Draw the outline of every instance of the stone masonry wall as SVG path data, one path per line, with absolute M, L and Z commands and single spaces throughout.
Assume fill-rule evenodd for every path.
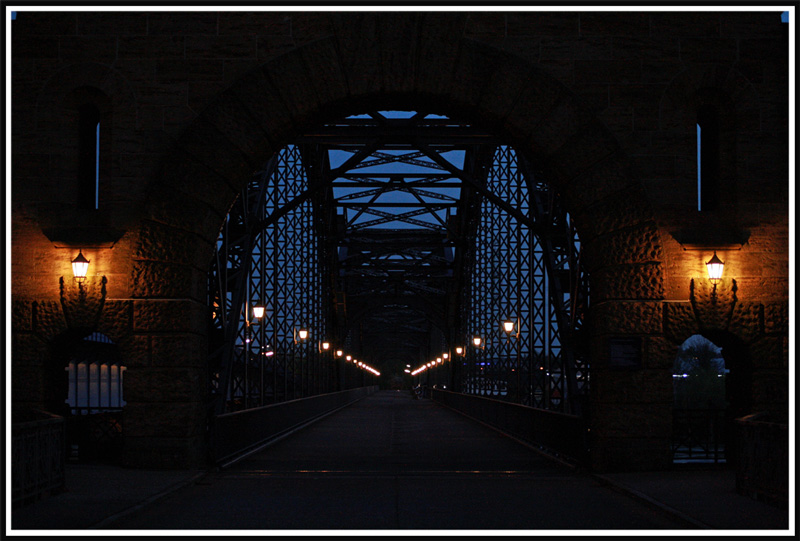
M 753 362 L 753 409 L 786 410 L 788 388 L 788 28 L 777 13 L 579 13 L 405 13 L 19 12 L 12 24 L 12 398 L 16 407 L 45 404 L 44 374 L 53 338 L 80 324 L 105 332 L 120 345 L 126 367 L 126 462 L 136 466 L 185 467 L 204 462 L 206 321 L 205 280 L 217 232 L 239 189 L 273 152 L 313 124 L 372 105 L 420 107 L 467 117 L 490 128 L 540 165 L 578 222 L 592 284 L 592 398 L 593 466 L 599 470 L 668 468 L 671 425 L 671 363 L 682 340 L 697 331 L 726 331 L 748 344 Z M 77 209 L 77 103 L 99 95 L 111 110 L 109 134 L 105 136 L 99 211 Z M 720 206 L 713 212 L 696 211 L 695 123 L 698 106 L 711 102 L 722 110 Z M 106 293 L 99 314 L 83 308 L 77 320 L 62 301 L 61 276 L 71 296 L 70 262 L 79 247 L 92 262 L 87 287 L 94 299 Z M 630 372 L 608 368 L 608 340 L 622 336 L 642 338 L 642 367 Z M 727 265 L 718 291 L 726 303 L 710 301 L 704 265 L 715 249 Z

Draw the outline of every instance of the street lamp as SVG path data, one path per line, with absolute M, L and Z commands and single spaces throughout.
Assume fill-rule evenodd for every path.
M 519 326 L 519 318 L 515 319 L 517 320 L 511 319 L 504 320 L 502 323 L 503 330 L 511 337 L 515 338 L 516 360 L 516 378 L 517 382 L 516 389 L 517 399 L 521 401 L 521 385 L 520 362 L 520 344 L 519 335 L 520 331 Z
M 482 338 L 479 336 L 474 336 L 472 340 L 474 346 L 478 348 L 481 348 L 482 344 Z
M 460 356 L 461 355 L 463 354 L 463 347 L 459 346 L 458 345 L 455 349 L 456 354 Z
M 264 317 L 265 307 L 263 306 L 254 306 L 253 309 L 253 315 L 254 319 L 259 320 Z

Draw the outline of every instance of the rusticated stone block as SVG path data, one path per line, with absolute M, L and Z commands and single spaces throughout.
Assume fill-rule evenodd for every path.
M 273 152 L 272 148 L 262 127 L 253 120 L 252 114 L 246 107 L 233 97 L 232 92 L 225 92 L 220 98 L 213 101 L 205 109 L 202 116 L 217 128 L 222 134 L 251 158 L 251 162 L 266 164 Z
M 662 303 L 653 301 L 608 301 L 595 305 L 592 309 L 593 330 L 601 335 L 616 334 L 662 334 Z
M 103 276 L 87 276 L 82 285 L 69 278 L 60 280 L 61 300 L 62 309 L 66 323 L 69 328 L 96 328 L 105 303 L 107 279 Z
M 736 303 L 736 284 L 734 280 L 722 278 L 715 289 L 708 279 L 692 280 L 690 287 L 690 298 L 700 327 L 704 329 L 713 329 L 726 330 L 730 322 L 733 310 Z
M 648 369 L 661 369 L 670 371 L 670 383 L 671 381 L 671 376 L 678 350 L 679 350 L 679 345 L 668 339 L 664 338 L 651 336 L 646 338 L 645 343 L 645 364 Z
M 532 35 L 555 36 L 566 38 L 577 38 L 580 34 L 580 23 L 581 15 L 577 13 L 545 12 L 530 13 L 520 12 L 510 12 L 506 14 L 507 26 L 504 30 L 511 36 L 528 36 Z
M 11 307 L 11 323 L 12 331 L 17 332 L 30 332 L 33 328 L 33 307 L 31 301 L 23 300 L 12 300 Z
M 580 14 L 580 32 L 582 36 L 608 35 L 617 36 L 649 36 L 650 14 L 646 12 L 632 12 L 622 13 L 616 12 L 612 13 L 592 12 Z
M 581 226 L 580 235 L 581 240 L 585 242 L 598 235 L 621 229 L 652 220 L 652 210 L 640 185 L 630 185 L 629 187 L 620 191 L 611 193 L 607 191 L 599 193 L 600 197 L 594 200 L 593 204 L 575 212 L 576 219 Z
M 383 88 L 390 93 L 405 93 L 411 91 L 415 85 L 417 58 L 419 54 L 418 47 L 419 36 L 418 32 L 421 14 L 412 12 L 382 14 L 378 16 L 378 32 L 380 36 L 380 62 L 383 84 Z M 327 54 L 318 58 L 317 62 L 328 62 Z
M 667 403 L 673 401 L 672 372 L 670 365 L 670 369 L 622 370 L 605 370 L 600 378 L 593 378 L 591 391 L 598 403 L 602 403 L 604 409 L 609 404 L 626 404 Z
M 779 407 L 785 411 L 788 403 L 789 387 L 787 374 L 783 371 L 763 370 L 754 373 L 752 379 L 753 405 L 753 411 L 771 411 Z
M 738 301 L 734 307 L 730 323 L 728 330 L 745 341 L 750 341 L 763 333 L 763 313 L 761 303 Z
M 205 337 L 194 334 L 176 334 L 172 335 L 155 335 L 151 336 L 152 352 L 152 366 L 175 367 L 192 367 L 203 368 L 207 365 L 208 347 Z
M 608 438 L 596 439 L 592 446 L 592 454 L 591 458 L 592 470 L 600 473 L 622 471 L 628 472 L 637 471 L 653 471 L 668 470 L 672 463 L 672 456 L 670 446 L 671 442 L 668 436 L 663 436 L 659 438 Z
M 666 338 L 675 344 L 681 344 L 691 336 L 699 332 L 699 328 L 693 307 L 690 302 L 666 302 L 663 304 L 664 310 L 664 333 Z
M 148 14 L 148 34 L 152 36 L 165 35 L 173 36 L 180 35 L 213 36 L 217 34 L 218 18 L 218 14 L 214 12 L 152 12 Z
M 60 303 L 53 301 L 38 301 L 33 303 L 33 328 L 35 333 L 44 340 L 47 341 L 67 330 L 67 325 Z
M 337 13 L 330 16 L 330 21 L 341 52 L 341 64 L 346 76 L 351 96 L 368 95 L 379 90 L 382 82 L 379 45 L 380 41 L 377 18 L 361 13 Z
M 617 154 L 607 159 L 596 163 L 588 170 L 582 171 L 580 175 L 571 177 L 568 183 L 570 187 L 562 192 L 568 208 L 573 209 L 573 213 L 585 208 L 605 198 L 610 194 L 626 191 L 630 193 L 626 188 L 634 184 L 632 180 L 625 161 Z M 581 239 L 586 240 L 593 236 L 605 232 L 589 226 L 582 234 Z
M 536 71 L 528 80 L 521 93 L 517 96 L 513 106 L 507 113 L 504 127 L 511 137 L 518 139 L 523 146 L 531 146 L 529 141 L 532 135 L 552 108 L 563 98 L 563 87 L 554 79 L 540 70 Z M 544 155 L 546 150 L 537 146 L 535 140 L 532 149 L 535 154 Z M 561 108 L 574 107 L 574 103 L 561 104 Z M 568 173 L 560 173 L 568 177 Z M 499 98 L 503 101 L 509 98 Z
M 146 260 L 197 266 L 198 267 L 207 268 L 205 255 L 210 252 L 211 246 L 198 236 L 188 232 L 151 221 L 145 221 L 139 229 L 138 242 L 133 254 L 134 258 Z
M 334 102 L 345 98 L 348 94 L 348 89 L 346 77 L 342 71 L 334 38 L 326 39 L 312 42 L 302 47 L 300 52 L 306 64 L 316 75 L 311 79 L 320 100 L 325 103 Z
M 23 366 L 43 366 L 49 355 L 47 344 L 34 334 L 14 332 L 12 333 L 11 356 L 11 361 L 12 367 Z
M 202 303 L 185 299 L 165 300 L 134 300 L 134 332 L 193 332 L 202 336 L 206 331 L 206 326 L 208 311 L 207 307 Z
M 151 337 L 148 335 L 129 335 L 119 341 L 118 345 L 121 357 L 126 366 L 130 368 L 146 367 L 151 365 L 150 358 L 150 343 Z
M 452 90 L 454 100 L 462 104 L 477 104 L 481 102 L 482 98 L 493 99 L 492 97 L 487 97 L 486 90 L 498 69 L 509 62 L 507 54 L 495 49 L 486 47 L 481 44 L 471 40 L 464 40 L 460 49 L 453 73 L 453 85 Z M 501 96 L 510 89 L 496 89 Z M 510 101 L 507 97 L 497 97 L 503 102 Z M 514 100 L 515 96 L 509 99 Z
M 232 184 L 232 179 L 217 174 L 211 169 L 187 155 L 177 151 L 172 160 L 164 166 L 159 175 L 164 182 L 164 187 L 154 186 L 154 195 L 166 201 L 167 205 L 154 208 L 155 203 L 150 207 L 154 213 L 153 219 L 161 222 L 168 223 L 167 214 L 171 211 L 183 215 L 179 208 L 183 203 L 186 194 L 190 194 L 189 205 L 194 199 L 204 203 L 217 215 L 224 217 L 228 212 L 240 189 L 245 186 L 251 177 L 239 179 L 237 184 Z M 155 213 L 156 209 L 163 212 Z M 165 186 L 170 186 L 169 191 Z M 190 230 L 188 226 L 184 229 Z
M 206 456 L 206 447 L 203 436 L 199 435 L 188 438 L 164 437 L 141 437 L 129 435 L 126 427 L 125 446 L 122 461 L 125 466 L 135 468 L 160 469 L 198 469 L 207 467 Z
M 788 303 L 783 302 L 779 303 L 766 303 L 764 306 L 764 332 L 768 334 L 784 334 L 788 332 L 788 328 L 789 310 Z
M 570 171 L 574 173 L 573 177 L 579 177 L 597 163 L 609 158 L 618 150 L 619 146 L 616 140 L 606 127 L 598 122 L 591 122 L 583 127 L 553 153 L 552 160 L 557 163 L 569 164 Z
M 765 336 L 757 339 L 752 342 L 749 347 L 750 355 L 756 370 L 763 369 L 787 369 L 786 361 L 788 356 L 784 354 L 785 339 L 783 337 L 771 336 Z
M 16 366 L 12 367 L 11 378 L 11 393 L 14 400 L 13 403 L 14 409 L 22 409 L 28 407 L 39 409 L 43 409 L 45 400 L 45 384 L 43 376 L 43 369 L 40 364 L 39 366 Z
M 106 301 L 99 319 L 97 330 L 107 335 L 115 342 L 128 335 L 132 329 L 133 301 Z
M 95 62 L 103 64 L 112 64 L 116 57 L 116 37 L 110 36 L 70 36 L 70 37 L 59 40 L 58 48 L 60 60 L 66 64 L 70 64 L 82 62 Z
M 187 403 L 170 403 L 168 408 L 163 404 L 143 403 L 130 403 L 126 406 L 125 429 L 134 437 L 191 437 L 201 434 L 205 429 L 204 422 L 206 411 L 203 402 L 189 402 Z
M 187 298 L 200 300 L 206 296 L 207 275 L 196 268 L 184 265 L 147 261 L 134 261 L 132 273 L 132 296 L 136 298 Z
M 262 66 L 262 70 L 266 76 L 274 85 L 283 100 L 284 106 L 288 108 L 294 118 L 302 124 L 301 120 L 308 116 L 310 112 L 317 109 L 321 103 L 316 91 L 310 68 L 305 65 L 301 50 L 293 50 L 277 59 Z M 301 129 L 300 125 L 295 129 Z
M 664 295 L 663 278 L 660 263 L 628 265 L 620 265 L 591 271 L 592 281 L 592 300 L 645 299 L 662 299 Z
M 586 116 L 582 110 L 581 105 L 562 91 L 561 98 L 551 107 L 544 109 L 544 114 L 541 121 L 534 126 L 529 139 L 537 153 L 542 153 L 549 156 L 562 147 L 573 137 L 579 137 L 581 131 L 588 128 Z M 573 169 L 573 165 L 568 163 L 561 166 L 576 174 L 578 170 Z
M 456 56 L 461 38 L 462 38 L 468 15 L 463 13 L 445 13 L 429 12 L 424 15 L 420 24 L 419 41 L 420 58 L 424 58 L 425 62 L 419 60 L 415 82 L 415 90 L 421 93 L 448 94 L 452 84 L 453 60 Z
M 203 164 L 217 173 L 220 177 L 228 179 L 232 185 L 239 183 L 243 184 L 249 181 L 253 171 L 264 165 L 263 161 L 261 156 L 254 157 L 249 155 L 246 150 L 241 148 L 206 119 L 198 117 L 192 124 L 182 137 L 178 139 L 178 145 L 191 157 L 196 161 Z
M 164 402 L 173 405 L 168 409 L 186 402 L 202 401 L 207 391 L 207 376 L 204 370 L 192 368 L 157 368 L 152 366 L 145 369 L 130 367 L 125 371 L 124 389 L 126 401 L 139 404 L 144 403 L 157 403 Z M 163 417 L 169 418 L 170 414 L 162 414 Z
M 662 437 L 671 433 L 672 417 L 672 399 L 670 395 L 667 401 L 662 403 L 642 402 L 608 404 L 604 402 L 593 407 L 592 426 L 592 431 L 597 438 Z
M 505 122 L 511 109 L 524 89 L 528 87 L 530 80 L 538 75 L 530 65 L 513 56 L 506 56 L 489 78 L 480 98 L 480 107 L 500 120 Z M 512 138 L 520 134 L 511 133 Z
M 598 268 L 621 264 L 651 263 L 663 260 L 663 251 L 659 234 L 657 228 L 653 222 L 647 222 L 634 227 L 615 231 L 596 238 L 587 248 L 585 256 L 592 262 L 592 266 Z

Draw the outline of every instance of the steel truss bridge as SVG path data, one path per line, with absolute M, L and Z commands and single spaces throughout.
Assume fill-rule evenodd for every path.
M 572 220 L 538 169 L 492 134 L 464 122 L 424 112 L 372 111 L 320 126 L 278 152 L 242 191 L 221 228 L 209 276 L 211 408 L 216 415 L 372 384 L 408 388 L 413 382 L 565 413 L 581 414 L 589 386 L 589 365 L 581 337 L 589 297 L 587 277 L 581 268 L 580 243 Z M 504 319 L 514 324 L 510 333 L 501 328 Z M 264 307 L 264 315 L 254 314 L 255 306 Z

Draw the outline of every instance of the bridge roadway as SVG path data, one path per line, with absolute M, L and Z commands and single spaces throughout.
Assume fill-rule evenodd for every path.
M 108 529 L 137 529 L 356 530 L 406 530 L 679 529 L 691 526 L 603 484 L 592 476 L 581 474 L 430 400 L 415 400 L 408 392 L 382 391 L 351 405 L 218 472 L 213 472 L 144 508 L 104 525 Z

